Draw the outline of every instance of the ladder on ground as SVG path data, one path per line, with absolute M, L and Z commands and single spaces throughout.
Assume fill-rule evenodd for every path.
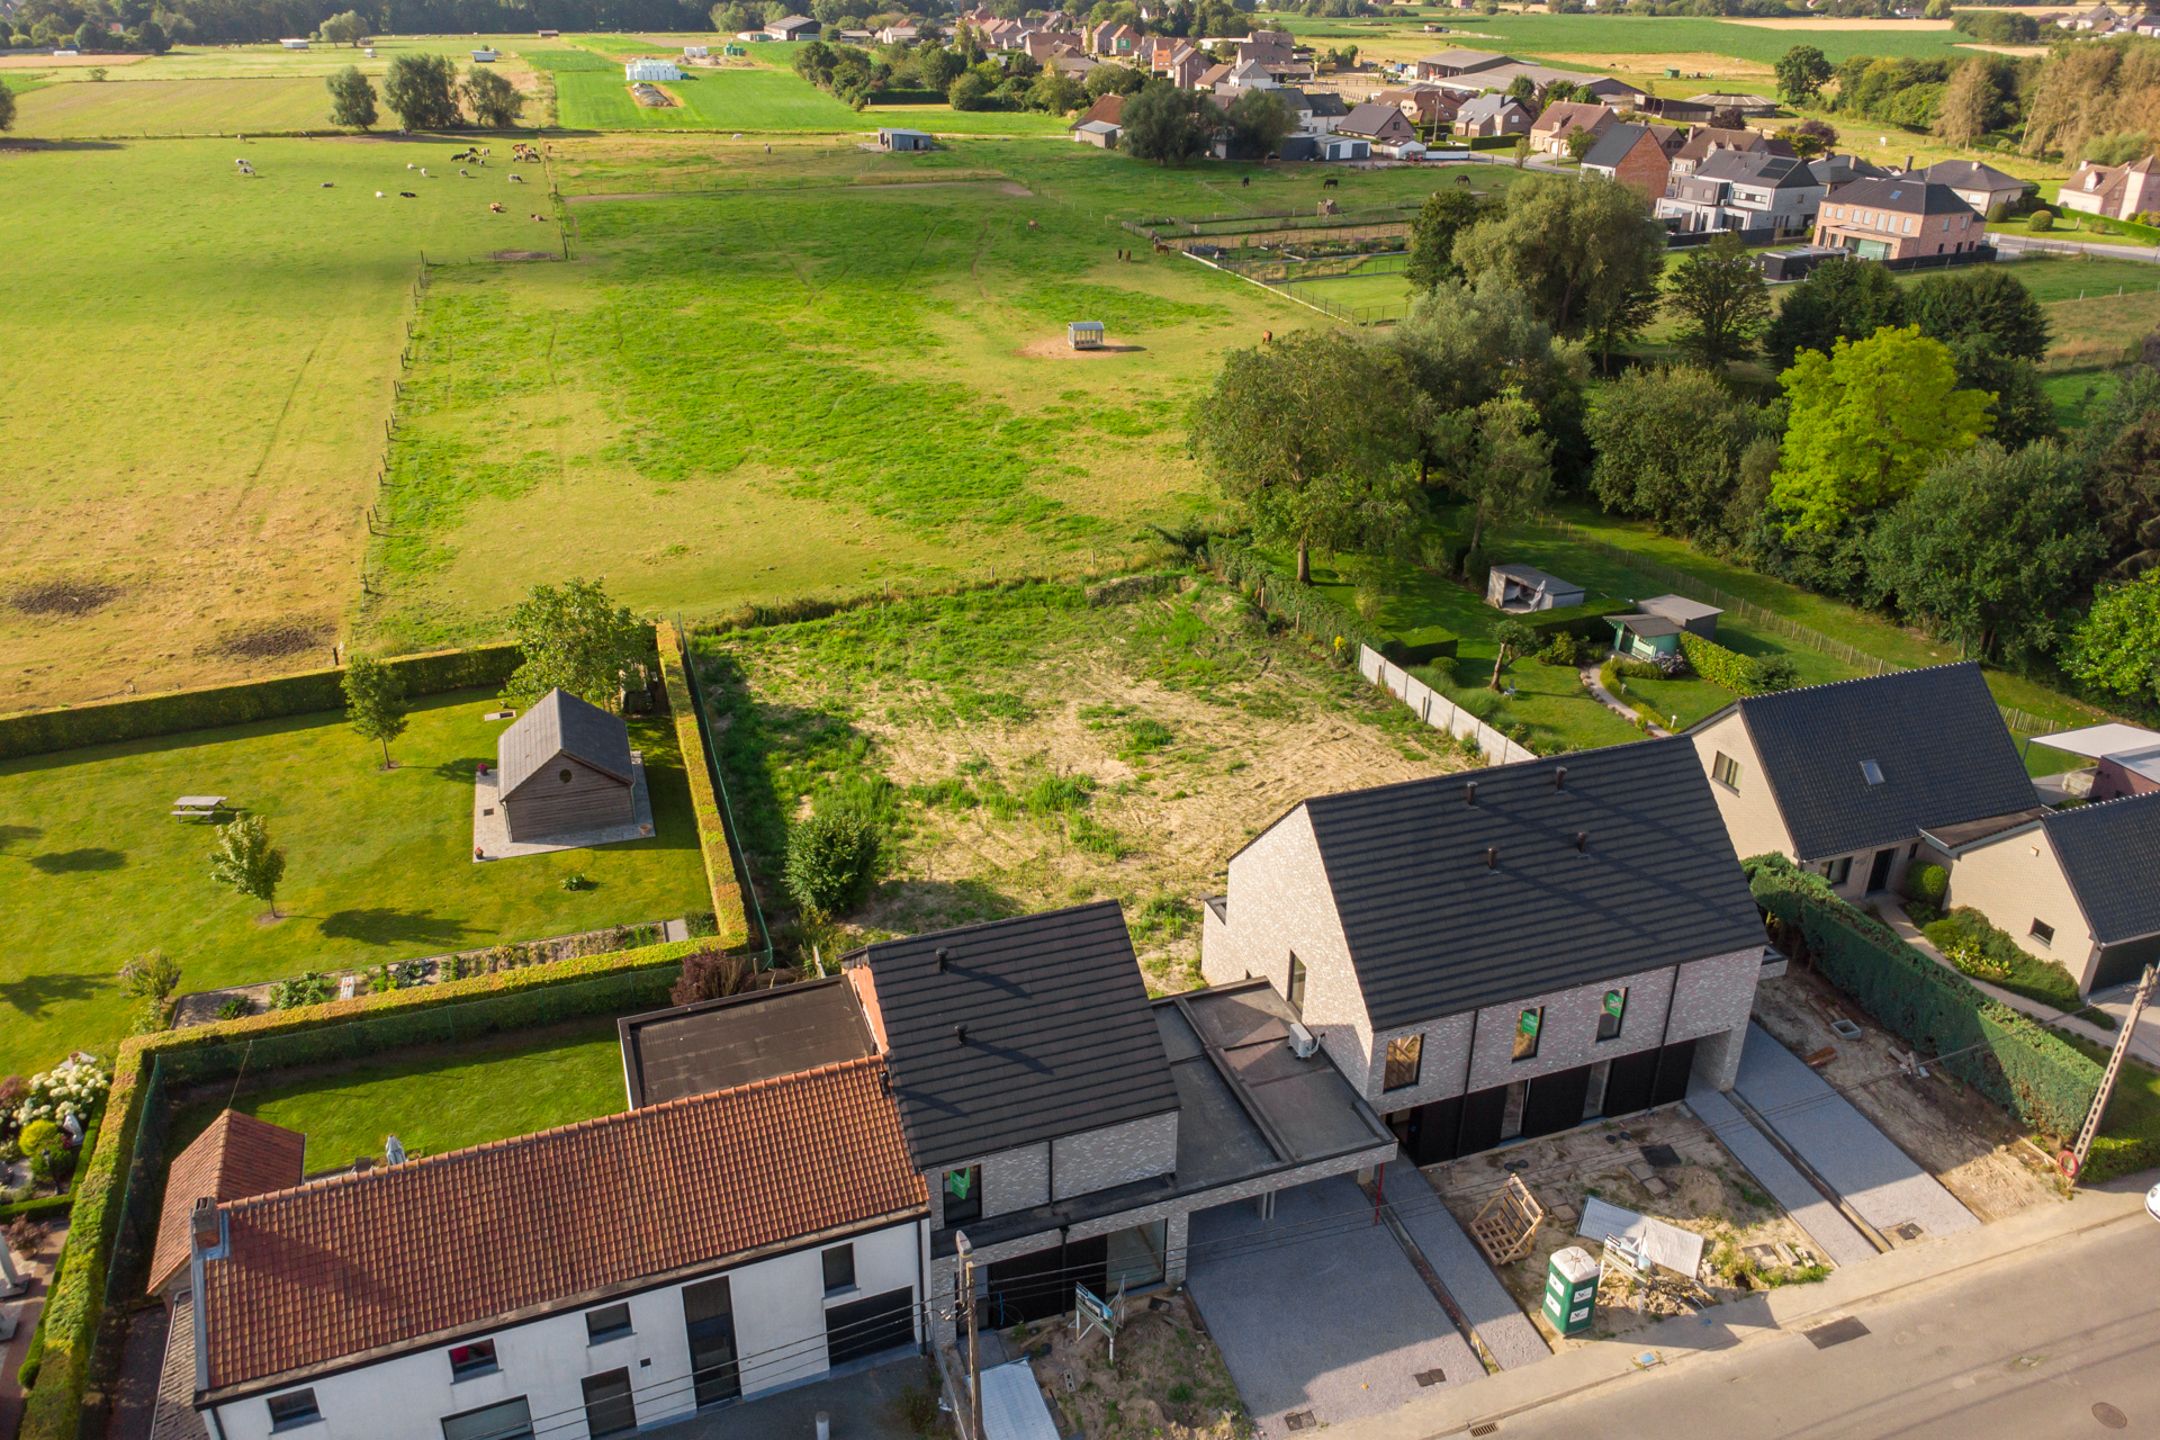
M 2073 1147 L 2057 1159 L 2066 1176 L 2075 1182 L 2088 1157 L 2144 1008 L 2154 988 L 2160 966 L 2148 963 L 2140 980 L 2088 1114 Z

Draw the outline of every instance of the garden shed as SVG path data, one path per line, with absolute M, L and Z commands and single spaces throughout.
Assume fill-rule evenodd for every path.
M 1623 657 L 1655 663 L 1661 657 L 1678 654 L 1682 624 L 1665 616 L 1648 613 L 1631 613 L 1610 618 L 1615 631 L 1613 651 Z
M 1681 629 L 1705 639 L 1716 639 L 1717 621 L 1722 612 L 1721 608 L 1674 594 L 1665 594 L 1640 601 L 1638 609 L 1646 615 L 1661 617 L 1673 622 Z
M 558 689 L 551 691 L 507 729 L 498 741 L 498 802 L 506 821 L 509 838 L 513 843 L 631 824 L 635 821 L 635 770 L 624 719 Z
M 913 129 L 887 128 L 878 132 L 880 148 L 887 151 L 902 152 L 928 151 L 935 148 L 934 137 L 928 133 Z
M 1583 587 L 1524 564 L 1493 565 L 1489 571 L 1486 602 L 1495 608 L 1514 613 L 1563 608 L 1582 604 L 1587 596 Z
M 1100 321 L 1075 321 L 1068 324 L 1068 342 L 1071 348 L 1077 350 L 1090 350 L 1102 348 L 1105 338 L 1105 324 Z

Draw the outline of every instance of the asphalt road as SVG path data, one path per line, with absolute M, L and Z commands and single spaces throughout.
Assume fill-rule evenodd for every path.
M 2160 1435 L 2160 1226 L 2141 1215 L 1975 1271 L 1858 1305 L 1852 1314 L 1868 1332 L 1820 1349 L 1801 1331 L 1759 1337 L 1730 1350 L 1692 1357 L 1661 1373 L 1654 1370 L 1503 1420 L 1493 1440 L 1657 1437 L 1841 1440 L 1977 1440 Z

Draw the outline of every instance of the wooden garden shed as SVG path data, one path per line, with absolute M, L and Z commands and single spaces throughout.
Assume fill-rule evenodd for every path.
M 553 689 L 505 731 L 498 742 L 499 800 L 512 842 L 540 841 L 550 837 L 631 824 L 635 821 L 635 771 L 624 720 L 574 696 Z

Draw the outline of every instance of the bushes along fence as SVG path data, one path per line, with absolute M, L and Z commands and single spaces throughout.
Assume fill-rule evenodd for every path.
M 686 670 L 682 639 L 673 624 L 662 621 L 656 631 L 660 669 L 690 789 L 692 808 L 719 936 L 726 948 L 736 949 L 752 941 L 752 925 L 745 904 L 745 872 L 739 870 L 728 818 L 717 794 L 710 755 L 704 737 L 704 723 Z M 766 949 L 765 964 L 771 964 L 770 942 L 759 936 Z
M 1700 677 L 1711 684 L 1739 695 L 1753 694 L 1757 689 L 1754 663 L 1751 658 L 1690 631 L 1682 630 L 1679 636 L 1679 645 L 1682 653 Z
M 1535 754 L 1376 652 L 1369 646 L 1359 646 L 1359 669 L 1362 676 L 1405 702 L 1422 721 L 1459 739 L 1474 743 L 1489 763 L 1504 764 L 1535 759 Z
M 1209 566 L 1226 582 L 1253 597 L 1262 607 L 1282 617 L 1303 634 L 1322 638 L 1329 654 L 1345 665 L 1361 646 L 1385 653 L 1390 639 L 1347 608 L 1310 586 L 1303 585 L 1251 547 L 1217 537 L 1206 544 L 1205 555 Z

